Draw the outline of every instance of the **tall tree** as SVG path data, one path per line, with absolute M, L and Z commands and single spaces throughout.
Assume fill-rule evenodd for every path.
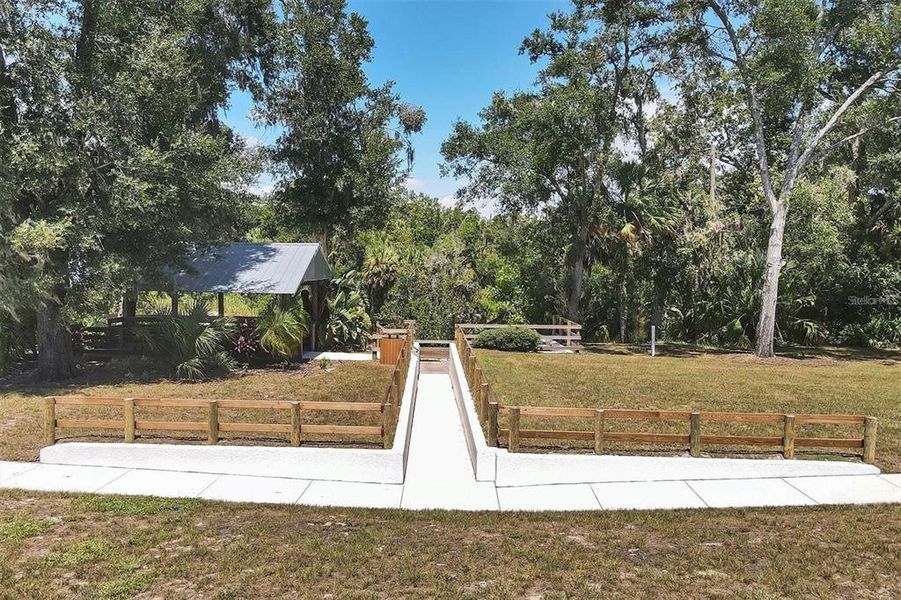
M 364 64 L 370 60 L 374 42 L 367 30 L 367 22 L 357 13 L 347 13 L 345 0 L 284 0 L 281 4 L 282 19 L 280 23 L 276 57 L 277 75 L 270 86 L 261 113 L 266 123 L 284 128 L 271 153 L 278 180 L 274 200 L 285 225 L 295 231 L 313 227 L 327 252 L 329 236 L 336 226 L 383 220 L 395 186 L 406 176 L 402 155 L 406 153 L 407 169 L 412 161 L 411 135 L 421 130 L 426 118 L 421 109 L 403 103 L 392 90 L 393 82 L 372 88 L 363 70 Z
M 656 2 L 588 2 L 579 0 L 570 12 L 551 13 L 549 30 L 537 30 L 522 43 L 521 52 L 528 54 L 533 62 L 545 63 L 537 78 L 535 91 L 511 94 L 496 93 L 491 104 L 480 113 L 480 127 L 457 121 L 453 133 L 442 146 L 446 172 L 470 181 L 458 194 L 462 199 L 496 198 L 509 213 L 549 211 L 565 223 L 567 287 L 564 313 L 571 319 L 579 319 L 583 282 L 593 228 L 610 220 L 616 200 L 611 162 L 618 152 L 615 142 L 628 136 L 633 129 L 640 145 L 646 142 L 643 112 L 656 93 L 654 78 L 648 63 L 659 42 L 657 33 L 662 15 Z
M 37 307 L 38 376 L 49 380 L 72 376 L 75 366 L 69 324 L 77 314 L 103 305 L 139 274 L 147 276 L 180 256 L 187 246 L 231 238 L 241 224 L 250 168 L 242 142 L 218 121 L 218 112 L 227 102 L 230 85 L 249 83 L 263 59 L 267 45 L 264 34 L 273 17 L 267 1 L 176 1 L 163 4 L 84 0 L 67 3 L 47 1 L 4 3 L 0 17 L 0 225 L 1 296 L 16 301 L 2 307 L 11 312 Z
M 702 0 L 678 4 L 678 12 L 696 33 L 703 60 L 717 64 L 720 72 L 742 96 L 744 111 L 748 119 L 762 192 L 770 211 L 770 223 L 755 351 L 759 357 L 773 356 L 779 281 L 783 265 L 783 244 L 791 196 L 798 181 L 816 158 L 829 148 L 830 136 L 854 106 L 869 94 L 890 94 L 897 82 L 901 45 L 901 10 L 895 1 L 874 0 L 861 2 L 800 0 L 768 0 L 762 3 L 733 0 Z

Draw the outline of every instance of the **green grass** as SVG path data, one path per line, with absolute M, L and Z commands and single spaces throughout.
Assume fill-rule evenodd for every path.
M 235 505 L 210 502 L 189 502 L 179 510 L 145 514 L 146 498 L 119 499 L 105 507 L 78 496 L 0 490 L 0 525 L 12 517 L 53 524 L 46 532 L 11 543 L 0 543 L 0 598 L 106 597 L 123 598 L 143 593 L 150 597 L 246 598 L 250 597 L 355 598 L 673 598 L 900 597 L 901 587 L 896 564 L 901 548 L 901 506 L 780 509 L 570 513 L 458 513 Z M 121 506 L 134 502 L 139 508 L 122 511 Z
M 477 355 L 501 405 L 540 406 L 563 406 L 745 412 L 806 413 L 852 413 L 878 417 L 877 465 L 888 471 L 901 471 L 901 355 L 897 352 L 856 352 L 838 349 L 806 350 L 764 361 L 748 355 L 700 351 L 685 346 L 663 347 L 663 355 L 655 357 L 620 346 L 597 346 L 579 355 L 522 354 L 477 350 Z M 705 433 L 781 435 L 781 426 L 770 424 L 708 424 L 703 425 Z M 589 429 L 593 426 L 589 420 L 523 418 L 522 428 Z M 685 423 L 619 422 L 606 425 L 613 430 L 687 432 Z M 799 436 L 861 437 L 861 426 L 804 426 L 799 431 Z M 627 451 L 634 446 L 614 446 L 614 450 Z M 808 452 L 798 456 L 820 456 Z

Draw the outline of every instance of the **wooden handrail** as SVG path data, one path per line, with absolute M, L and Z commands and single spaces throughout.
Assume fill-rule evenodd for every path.
M 463 368 L 464 375 L 475 402 L 477 412 L 488 433 L 488 444 L 497 447 L 499 440 L 506 440 L 510 451 L 518 451 L 520 439 L 549 439 L 583 441 L 594 441 L 595 453 L 601 454 L 605 441 L 674 444 L 688 448 L 692 456 L 700 456 L 703 446 L 746 446 L 781 447 L 784 458 L 793 459 L 795 447 L 809 448 L 860 449 L 863 462 L 875 462 L 876 435 L 878 422 L 876 418 L 862 415 L 809 413 L 802 414 L 638 409 L 578 407 L 501 406 L 497 401 L 485 373 L 463 328 L 500 328 L 506 325 L 457 324 L 454 339 Z M 605 431 L 605 420 L 642 420 L 688 422 L 689 434 Z M 702 435 L 702 422 L 782 424 L 782 435 L 774 436 L 728 435 Z M 521 427 L 522 417 L 578 418 L 593 419 L 594 431 L 527 429 Z M 858 438 L 797 437 L 796 427 L 803 424 L 863 425 L 863 436 Z M 507 430 L 499 427 L 499 416 L 507 416 L 511 424 Z M 570 323 L 560 325 L 528 325 L 533 328 L 566 328 Z
M 303 433 L 348 436 L 381 436 L 383 447 L 389 447 L 389 428 L 385 416 L 386 406 L 377 402 L 356 403 L 352 402 L 230 400 L 208 400 L 173 398 L 131 398 L 76 396 L 52 396 L 45 398 L 44 435 L 46 445 L 56 444 L 56 429 L 123 429 L 125 441 L 130 443 L 135 441 L 135 432 L 152 431 L 207 432 L 209 443 L 218 443 L 220 432 L 261 433 L 287 433 L 291 435 L 291 446 L 300 446 Z M 381 413 L 380 424 L 376 426 L 362 425 L 303 424 L 300 419 L 300 411 L 325 412 L 345 411 L 350 412 Z M 135 419 L 135 407 L 140 408 L 184 408 L 207 409 L 208 421 L 168 421 Z M 222 421 L 219 415 L 219 409 L 234 410 L 290 410 L 292 423 L 259 423 Z M 123 407 L 123 419 L 84 419 L 58 418 L 56 412 L 58 406 Z

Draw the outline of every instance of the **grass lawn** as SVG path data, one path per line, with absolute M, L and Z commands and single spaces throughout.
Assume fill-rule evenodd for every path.
M 798 351 L 769 360 L 759 360 L 750 355 L 697 350 L 683 346 L 662 347 L 662 355 L 652 358 L 642 351 L 614 345 L 593 346 L 580 355 L 521 354 L 479 350 L 477 354 L 501 405 L 538 406 L 561 406 L 749 412 L 806 413 L 848 413 L 869 415 L 879 418 L 876 463 L 883 471 L 901 472 L 901 353 L 836 349 Z M 781 424 L 703 423 L 704 434 L 781 435 Z M 591 420 L 523 417 L 522 428 L 592 429 Z M 651 431 L 688 433 L 686 423 L 653 423 L 610 421 L 606 426 L 612 430 Z M 798 436 L 861 437 L 862 426 L 800 426 Z M 578 442 L 561 442 L 556 448 L 578 447 Z M 811 451 L 795 451 L 798 457 L 815 456 Z M 614 446 L 614 450 L 635 449 L 634 445 Z
M 298 597 L 323 598 L 683 598 L 687 597 L 769 599 L 792 597 L 901 598 L 898 558 L 901 553 L 901 505 L 839 508 L 516 514 L 418 512 L 238 505 L 196 501 L 0 491 L 0 597 L 200 598 Z
M 323 370 L 318 363 L 308 363 L 294 370 L 271 369 L 237 372 L 227 377 L 194 383 L 181 382 L 161 378 L 148 362 L 119 360 L 106 365 L 91 365 L 78 377 L 60 385 L 35 384 L 9 378 L 0 381 L 0 459 L 35 461 L 42 446 L 43 396 L 64 394 L 121 397 L 139 396 L 168 398 L 382 402 L 394 368 L 371 362 L 351 362 L 331 363 Z M 379 413 L 315 412 L 303 411 L 304 422 L 313 423 L 378 425 Z M 220 420 L 290 423 L 289 410 L 220 410 Z M 206 421 L 206 411 L 202 409 L 147 409 L 137 409 L 138 418 L 158 420 Z M 122 409 L 106 407 L 69 407 L 58 407 L 58 418 L 122 418 Z M 222 433 L 220 443 L 287 444 L 287 435 L 263 434 L 251 438 L 246 434 Z M 206 435 L 159 432 L 139 435 L 138 442 L 173 442 L 203 443 Z M 57 431 L 62 439 L 89 439 L 93 441 L 122 441 L 122 433 L 111 429 L 104 432 L 83 432 L 68 429 Z M 379 443 L 374 437 L 370 443 Z

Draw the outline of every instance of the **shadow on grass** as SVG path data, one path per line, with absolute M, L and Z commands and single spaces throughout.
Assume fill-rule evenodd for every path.
M 870 348 L 789 346 L 778 346 L 775 359 L 762 359 L 767 360 L 792 359 L 801 360 L 830 359 L 840 361 L 867 361 L 880 360 L 888 364 L 901 363 L 901 351 Z M 673 342 L 657 343 L 656 352 L 658 356 L 680 358 L 698 358 L 705 356 L 745 355 L 749 357 L 754 355 L 750 349 L 735 347 L 719 347 Z M 587 343 L 582 345 L 585 353 L 615 356 L 637 356 L 650 354 L 650 344 Z
M 158 358 L 136 356 L 109 359 L 104 361 L 96 360 L 83 362 L 78 373 L 75 377 L 63 381 L 53 382 L 39 380 L 35 374 L 35 366 L 22 365 L 20 369 L 0 379 L 0 393 L 11 392 L 38 395 L 62 395 L 90 387 L 107 385 L 112 386 L 135 384 L 149 384 L 176 383 L 180 385 L 188 385 L 239 379 L 249 372 L 257 372 L 261 370 L 270 370 L 274 372 L 301 371 L 311 370 L 311 363 L 296 363 L 287 368 L 278 366 L 267 369 L 255 369 L 248 371 L 236 370 L 224 375 L 196 380 L 180 380 L 172 377 L 171 373 L 160 366 Z

